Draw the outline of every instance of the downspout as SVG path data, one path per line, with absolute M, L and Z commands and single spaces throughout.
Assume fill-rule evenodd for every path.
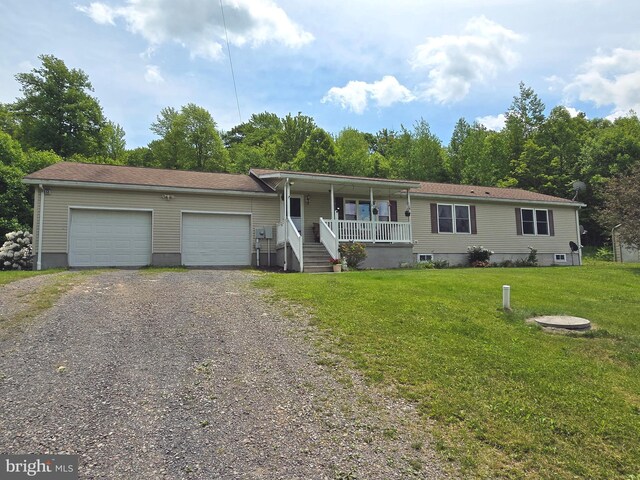
M 622 251 L 622 247 L 621 243 L 618 243 L 618 247 L 620 250 L 620 259 L 618 259 L 618 256 L 616 246 L 614 242 L 615 242 L 615 232 L 618 228 L 622 226 L 622 224 L 618 224 L 612 228 L 612 244 L 614 256 L 614 261 L 618 262 L 623 263 Z
M 577 208 L 575 213 L 576 217 L 576 228 L 577 238 L 578 242 L 577 243 L 579 247 L 578 249 L 579 261 L 579 266 L 582 266 L 582 251 L 581 236 L 579 220 L 579 208 Z
M 42 249 L 43 227 L 44 205 L 44 188 L 42 184 L 39 184 L 40 207 L 39 208 L 38 231 L 38 249 L 36 269 L 39 271 L 42 269 Z

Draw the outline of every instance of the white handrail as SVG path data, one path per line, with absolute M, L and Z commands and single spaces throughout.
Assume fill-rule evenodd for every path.
M 289 216 L 288 221 L 288 242 L 291 246 L 292 249 L 300 264 L 300 271 L 303 272 L 303 243 L 302 238 L 291 218 Z
M 411 243 L 412 239 L 411 225 L 410 222 L 403 222 L 379 221 L 375 222 L 355 220 L 327 220 L 326 222 L 331 231 L 336 235 L 339 242 L 347 242 L 351 241 L 360 242 L 401 243 Z
M 323 218 L 320 218 L 320 240 L 327 250 L 332 258 L 336 259 L 339 258 L 339 242 L 337 237 L 333 230 Z M 328 222 L 332 222 L 330 219 Z

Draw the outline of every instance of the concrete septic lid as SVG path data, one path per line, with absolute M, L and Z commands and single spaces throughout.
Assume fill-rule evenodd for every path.
M 574 330 L 586 330 L 591 328 L 591 322 L 588 320 L 583 318 L 570 316 L 542 316 L 540 317 L 536 317 L 532 319 L 538 324 L 544 327 L 559 328 Z

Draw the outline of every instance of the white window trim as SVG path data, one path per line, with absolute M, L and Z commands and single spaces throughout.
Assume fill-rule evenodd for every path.
M 566 263 L 567 261 L 567 257 L 566 253 L 558 253 L 554 254 L 554 262 L 561 263 Z M 562 257 L 561 259 L 557 257 Z
M 470 235 L 472 234 L 471 221 L 471 214 L 470 205 L 466 204 L 454 204 L 438 203 L 436 207 L 436 219 L 438 227 L 438 234 L 453 234 Z M 440 205 L 452 207 L 452 222 L 453 232 L 440 232 L 439 213 L 439 207 Z M 458 232 L 457 230 L 455 210 L 456 207 L 465 207 L 467 208 L 469 224 L 469 232 Z
M 417 256 L 417 262 L 419 263 L 432 262 L 434 259 L 434 254 L 428 253 L 418 253 Z M 426 256 L 430 257 L 430 259 L 424 260 L 421 259 L 422 256 Z
M 549 209 L 520 208 L 520 224 L 523 237 L 524 236 L 550 236 L 550 235 Z M 533 211 L 533 218 L 534 232 L 533 234 L 529 233 L 525 233 L 524 229 L 523 214 L 523 210 L 528 210 Z M 539 234 L 537 230 L 537 211 L 546 211 L 547 227 L 547 234 Z

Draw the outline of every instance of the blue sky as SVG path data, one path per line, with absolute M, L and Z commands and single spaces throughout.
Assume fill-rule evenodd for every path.
M 561 104 L 590 117 L 615 117 L 640 108 L 640 1 L 597 0 L 375 1 L 222 0 L 243 122 L 253 113 L 267 111 L 282 115 L 299 112 L 314 117 L 318 125 L 335 134 L 347 126 L 374 133 L 382 128 L 397 129 L 424 118 L 446 145 L 457 118 L 480 121 L 491 128 L 500 128 L 500 115 L 508 108 L 521 80 L 536 91 L 548 108 Z M 154 138 L 149 127 L 164 106 L 177 107 L 192 102 L 209 110 L 221 129 L 229 129 L 240 122 L 234 94 L 219 0 L 3 0 L 0 12 L 0 102 L 11 102 L 21 93 L 13 75 L 38 67 L 38 54 L 52 54 L 87 73 L 107 117 L 125 127 L 128 148 L 145 145 Z

